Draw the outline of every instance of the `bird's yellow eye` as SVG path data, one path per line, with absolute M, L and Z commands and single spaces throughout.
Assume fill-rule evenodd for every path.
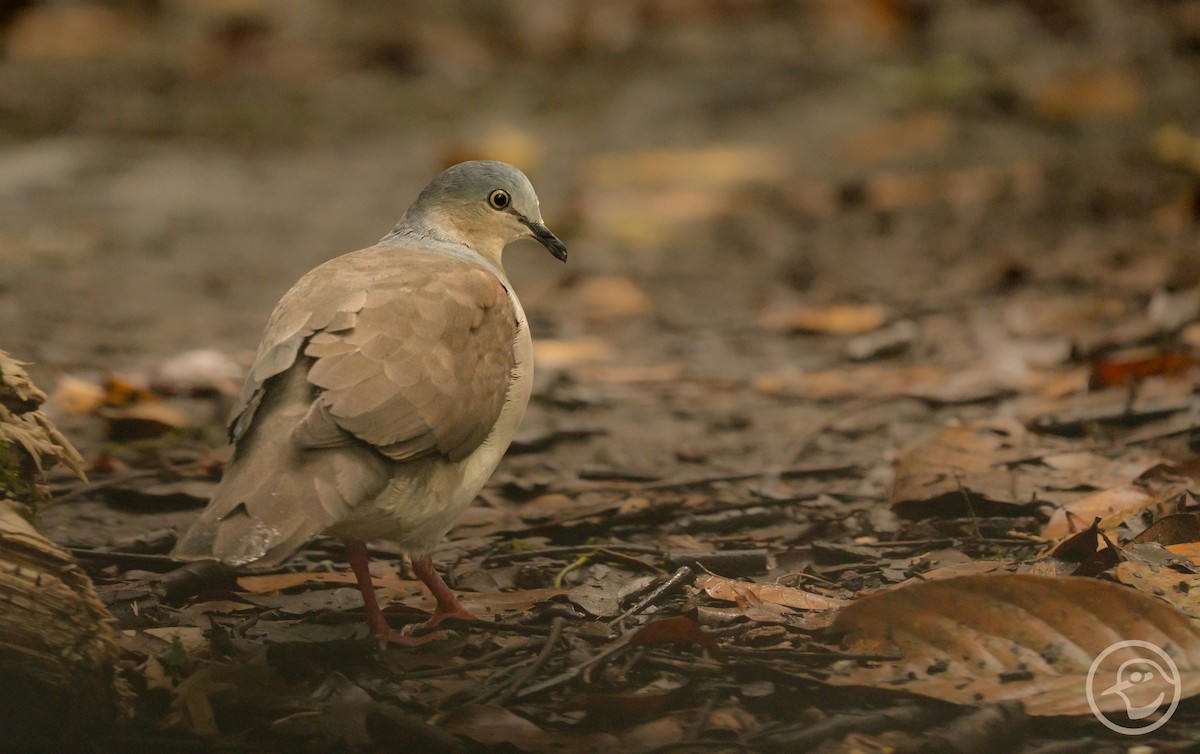
M 507 192 L 501 189 L 496 189 L 490 193 L 488 199 L 489 205 L 495 209 L 500 210 L 506 209 L 511 204 L 511 197 Z

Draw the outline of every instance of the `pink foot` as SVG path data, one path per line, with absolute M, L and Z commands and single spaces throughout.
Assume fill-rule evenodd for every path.
M 435 570 L 430 556 L 412 557 L 412 565 L 414 573 L 429 589 L 437 604 L 434 612 L 429 620 L 422 624 L 422 628 L 434 628 L 446 619 L 455 618 L 474 621 L 480 619 L 464 607 Z
M 388 624 L 379 607 L 369 571 L 367 548 L 362 540 L 345 540 L 347 556 L 363 598 L 369 627 L 379 638 L 381 642 L 410 647 L 445 638 L 445 633 L 437 631 L 414 635 L 392 629 Z M 463 606 L 437 573 L 429 556 L 412 559 L 414 573 L 427 585 L 438 604 L 431 618 L 418 628 L 423 629 L 434 628 L 447 619 L 479 620 Z

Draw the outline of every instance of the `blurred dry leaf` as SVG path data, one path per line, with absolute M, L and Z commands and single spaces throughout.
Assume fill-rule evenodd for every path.
M 129 12 L 94 4 L 41 4 L 18 15 L 6 35 L 5 56 L 11 61 L 64 61 L 103 57 L 129 57 L 150 51 L 149 37 Z
M 583 204 L 590 223 L 618 235 L 627 245 L 658 248 L 692 223 L 711 218 L 724 211 L 737 188 L 748 183 L 779 184 L 787 175 L 789 161 L 785 152 L 771 146 L 719 145 L 695 149 L 661 150 L 596 156 L 586 164 L 583 183 L 590 189 Z
M 1131 540 L 1130 544 L 1156 543 L 1168 546 L 1184 543 L 1200 541 L 1200 513 L 1180 513 L 1165 516 L 1157 520 Z
M 989 515 L 999 506 L 1026 505 L 1036 498 L 1040 486 L 1036 480 L 1009 465 L 1024 454 L 1025 433 L 1014 429 L 1006 432 L 984 427 L 947 427 L 927 444 L 905 452 L 900 458 L 890 501 L 891 507 L 900 515 L 921 517 L 950 511 L 965 515 Z
M 239 588 L 247 592 L 257 594 L 274 592 L 311 584 L 357 584 L 355 574 L 348 572 L 324 572 L 283 573 L 241 576 L 237 581 Z M 377 588 L 388 588 L 400 591 L 419 591 L 421 586 L 419 581 L 401 579 L 395 575 L 388 577 L 373 577 L 372 582 Z
M 827 307 L 793 307 L 768 309 L 759 315 L 759 323 L 764 329 L 779 331 L 821 333 L 840 335 L 856 335 L 877 330 L 887 322 L 888 313 L 882 306 L 841 304 Z
M 725 654 L 713 636 L 705 632 L 696 621 L 685 616 L 674 616 L 649 623 L 636 630 L 630 638 L 629 644 L 651 646 L 664 644 L 683 645 L 699 645 L 714 659 L 725 662 Z
M 657 748 L 666 747 L 683 741 L 688 732 L 684 722 L 672 716 L 665 717 L 638 725 L 621 731 L 621 747 L 617 750 L 634 751 L 652 751 Z
M 958 133 L 958 123 L 945 112 L 935 110 L 918 112 L 862 128 L 842 139 L 836 149 L 848 160 L 860 166 L 867 166 L 891 159 L 915 156 L 926 152 L 942 150 Z
M 105 400 L 105 391 L 102 386 L 80 379 L 68 374 L 64 374 L 59 377 L 56 387 L 50 397 L 51 401 L 64 412 L 79 416 L 89 415 L 100 409 Z
M 114 441 L 126 441 L 157 437 L 172 430 L 196 425 L 182 411 L 166 403 L 158 402 L 146 402 L 114 407 L 102 407 L 97 414 L 107 421 L 107 438 Z
M 1092 390 L 1129 385 L 1153 376 L 1181 376 L 1186 374 L 1197 365 L 1197 358 L 1190 353 L 1166 351 L 1158 349 L 1135 349 L 1116 353 L 1111 353 L 1092 361 L 1087 387 Z
M 1151 148 L 1155 158 L 1167 165 L 1181 168 L 1200 176 L 1200 136 L 1189 133 L 1177 124 L 1171 123 L 1161 127 L 1152 135 Z
M 843 350 L 848 358 L 855 361 L 864 361 L 895 356 L 908 350 L 920 333 L 918 325 L 910 320 L 900 320 L 873 332 L 862 334 L 847 340 Z
M 652 302 L 648 294 L 632 280 L 626 277 L 612 275 L 586 278 L 575 285 L 572 294 L 583 314 L 586 321 L 595 326 L 607 326 L 626 319 L 650 315 L 653 310 Z
M 612 360 L 616 354 L 615 349 L 609 341 L 593 337 L 586 337 L 569 340 L 538 339 L 534 345 L 534 359 L 537 369 L 551 371 L 571 368 L 580 364 Z
M 902 5 L 892 0 L 822 0 L 808 5 L 811 17 L 818 30 L 818 35 L 840 49 L 850 48 L 874 51 L 893 42 L 910 27 L 911 22 Z
M 690 185 L 707 188 L 726 188 L 750 181 L 772 181 L 785 176 L 787 161 L 783 152 L 774 146 L 718 145 L 694 149 L 656 150 L 631 153 L 613 153 L 596 156 L 587 163 L 586 172 L 589 182 L 607 188 L 641 185 Z
M 441 722 L 441 727 L 454 734 L 468 739 L 489 749 L 506 749 L 532 753 L 569 751 L 584 754 L 607 754 L 618 749 L 619 741 L 612 735 L 605 733 L 581 734 L 575 731 L 560 733 L 543 730 L 532 722 L 498 706 L 477 704 L 458 707 L 447 713 Z
M 565 589 L 543 588 L 500 592 L 459 592 L 459 599 L 482 619 L 530 609 L 536 604 L 568 596 Z M 239 587 L 249 593 L 256 595 L 274 594 L 280 591 L 308 585 L 327 584 L 357 584 L 354 574 L 346 572 L 314 572 L 310 573 L 287 573 L 245 576 L 238 578 Z M 436 604 L 419 582 L 403 579 L 393 573 L 382 576 L 373 576 L 372 582 L 385 600 L 401 601 L 408 607 L 431 611 Z M 298 614 L 321 608 L 329 609 L 335 599 L 330 591 L 316 591 L 283 596 L 301 597 L 293 607 Z M 358 604 L 354 594 L 349 594 L 349 604 Z
M 218 485 L 216 481 L 200 479 L 173 479 L 166 481 L 135 481 L 125 485 L 107 485 L 98 492 L 108 505 L 136 507 L 146 512 L 186 508 L 200 508 L 207 504 L 214 495 Z
M 1016 162 L 1008 165 L 979 165 L 950 170 L 877 171 L 870 174 L 864 183 L 864 193 L 868 204 L 877 211 L 892 212 L 912 209 L 939 203 L 958 210 L 984 207 L 1004 197 L 1014 197 L 1027 201 L 1041 195 L 1044 174 L 1037 165 L 1026 162 Z
M 902 659 L 839 667 L 826 681 L 832 684 L 879 687 L 916 693 L 961 704 L 986 704 L 1020 699 L 1030 715 L 1090 715 L 1087 692 L 1090 665 L 1116 639 L 1146 641 L 1167 651 L 1178 667 L 1183 699 L 1200 693 L 1200 628 L 1183 613 L 1164 602 L 1118 585 L 1096 579 L 1043 577 L 1024 574 L 989 574 L 928 582 L 900 589 L 872 594 L 841 610 L 832 629 L 845 635 L 844 644 L 853 651 L 865 653 L 898 653 Z M 1125 711 L 1125 703 L 1117 694 L 1101 694 L 1116 673 L 1096 673 L 1095 701 L 1103 711 Z M 1127 692 L 1137 704 L 1144 705 L 1162 692 L 1175 693 L 1168 679 L 1156 678 Z M 1101 667 L 1114 672 L 1125 659 L 1142 659 L 1133 648 L 1114 651 Z
M 1120 117 L 1132 115 L 1142 107 L 1145 95 L 1142 85 L 1128 73 L 1116 71 L 1099 71 L 1088 73 L 1077 73 L 1047 84 L 1034 94 L 1034 104 L 1039 114 L 1048 121 L 1062 122 L 1085 119 Z
M 751 382 L 752 389 L 767 395 L 814 400 L 830 400 L 869 395 L 874 397 L 893 396 L 906 396 L 937 403 L 951 404 L 977 401 L 1001 395 L 1009 391 L 984 364 L 956 371 L 932 364 L 907 364 L 865 363 L 821 371 L 784 370 L 754 377 Z
M 154 392 L 164 395 L 201 395 L 213 393 L 228 395 L 238 395 L 246 371 L 233 359 L 222 352 L 210 349 L 197 349 L 184 352 L 166 359 L 155 365 L 150 376 L 150 386 Z
M 514 165 L 531 175 L 537 172 L 542 163 L 544 150 L 540 141 L 530 133 L 512 124 L 496 124 L 474 129 L 475 138 L 472 142 L 456 141 L 447 144 L 442 148 L 439 162 L 444 169 L 462 162 L 472 160 L 498 160 Z
M 749 601 L 778 605 L 800 610 L 828 610 L 838 608 L 851 603 L 846 600 L 775 584 L 766 584 L 738 581 L 710 574 L 702 574 L 696 578 L 696 584 L 703 588 L 712 598 L 744 605 Z
M 606 365 L 589 365 L 580 367 L 575 374 L 580 383 L 596 383 L 626 385 L 644 383 L 677 382 L 685 376 L 684 365 L 679 363 L 665 363 L 653 365 L 630 365 L 626 366 Z
M 1089 494 L 1088 490 L 1102 490 L 1129 485 L 1165 463 L 1161 457 L 1140 452 L 1112 459 L 1091 452 L 1075 450 L 1068 441 L 1035 435 L 1016 422 L 994 421 L 963 427 L 948 427 L 928 443 L 905 452 L 900 459 L 890 504 L 902 515 L 932 515 L 940 509 L 970 515 L 963 498 L 969 498 L 975 515 L 984 515 L 984 511 L 1005 512 L 995 506 L 1051 502 L 1063 507 Z M 1166 492 L 1157 496 L 1165 500 Z

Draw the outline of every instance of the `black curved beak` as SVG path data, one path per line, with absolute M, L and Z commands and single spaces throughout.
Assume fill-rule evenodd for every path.
M 519 216 L 519 221 L 528 227 L 535 239 L 549 250 L 554 257 L 563 262 L 567 261 L 567 248 L 546 226 L 541 223 L 529 220 L 523 216 Z

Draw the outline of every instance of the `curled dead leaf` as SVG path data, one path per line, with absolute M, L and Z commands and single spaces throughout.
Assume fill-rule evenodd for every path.
M 849 601 L 820 594 L 775 584 L 766 584 L 738 581 L 710 574 L 703 574 L 696 579 L 696 584 L 702 587 L 712 598 L 737 603 L 741 606 L 751 603 L 766 603 L 801 610 L 831 610 L 851 603 Z
M 630 639 L 630 645 L 653 645 L 664 644 L 687 645 L 699 645 L 718 661 L 725 662 L 725 653 L 713 637 L 702 629 L 696 621 L 683 616 L 676 616 L 647 624 L 636 631 Z
M 1165 602 L 1103 580 L 1071 577 L 1059 578 L 1017 574 L 992 574 L 935 581 L 870 595 L 841 610 L 832 627 L 853 651 L 897 653 L 898 659 L 839 668 L 827 679 L 830 684 L 873 686 L 908 691 L 960 704 L 977 705 L 1020 699 L 1030 715 L 1090 715 L 1088 696 L 1089 670 L 1094 660 L 1117 641 L 1138 640 L 1163 649 L 1178 669 L 1181 699 L 1200 693 L 1200 627 L 1186 615 Z M 1095 703 L 1106 712 L 1125 711 L 1126 703 L 1116 694 L 1103 695 L 1124 660 L 1140 659 L 1134 647 L 1112 651 L 1092 679 Z M 1169 699 L 1175 690 L 1168 679 L 1154 678 L 1129 693 L 1135 704 L 1148 704 L 1161 692 Z
M 1068 514 L 1075 517 L 1076 521 L 1088 522 L 1095 518 L 1106 519 L 1130 516 L 1154 503 L 1154 498 L 1143 490 L 1133 486 L 1124 486 L 1103 491 L 1081 498 L 1055 510 L 1050 520 L 1042 530 L 1042 536 L 1049 539 L 1054 539 L 1066 536 L 1072 532 Z
M 875 331 L 885 324 L 888 315 L 883 307 L 872 305 L 839 304 L 827 307 L 795 307 L 779 309 L 769 309 L 760 315 L 759 322 L 764 329 L 780 331 L 822 333 L 838 335 L 855 335 Z

